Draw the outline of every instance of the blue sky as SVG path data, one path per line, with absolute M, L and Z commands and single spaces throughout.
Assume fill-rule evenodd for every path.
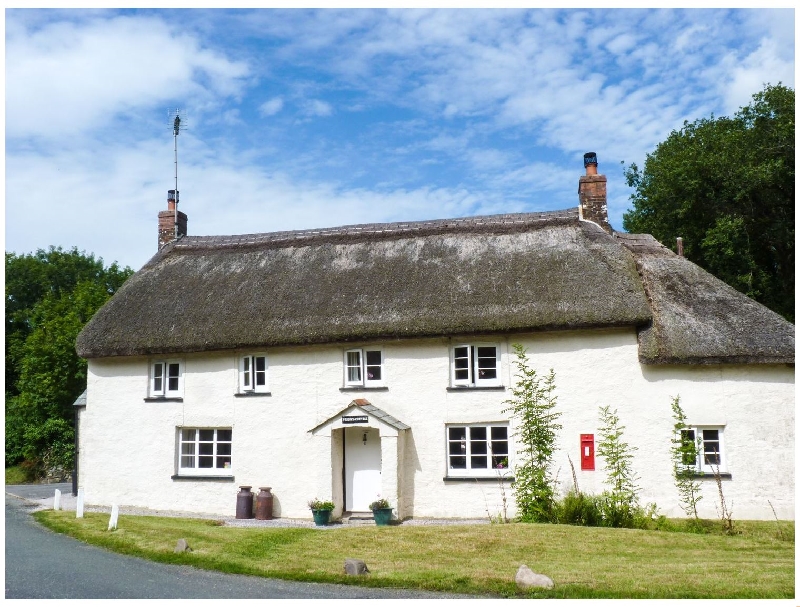
M 583 152 L 597 151 L 600 172 L 608 176 L 610 223 L 619 230 L 630 201 L 621 163 L 638 163 L 685 120 L 732 114 L 767 83 L 794 86 L 794 11 L 790 9 L 406 10 L 76 10 L 10 9 L 6 11 L 6 251 L 25 253 L 52 245 L 74 247 L 137 269 L 157 251 L 156 218 L 174 184 L 173 139 L 167 109 L 182 108 L 187 126 L 178 139 L 178 188 L 190 235 L 240 234 L 374 222 L 417 220 L 509 212 L 555 210 L 576 206 Z

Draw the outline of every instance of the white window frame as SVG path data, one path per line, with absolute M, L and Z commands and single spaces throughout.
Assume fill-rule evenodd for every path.
M 228 427 L 213 428 L 203 427 L 177 427 L 177 440 L 178 476 L 233 476 L 232 461 L 232 428 Z M 212 467 L 200 467 L 201 459 L 206 460 L 211 457 Z M 208 432 L 214 432 L 209 441 Z M 192 466 L 186 465 L 191 457 Z M 207 453 L 209 444 L 211 453 Z M 228 467 L 224 467 L 227 460 Z
M 697 456 L 694 465 L 686 465 L 703 474 L 714 474 L 716 469 L 721 473 L 728 473 L 725 453 L 724 438 L 724 426 L 720 425 L 688 425 L 680 431 L 682 432 L 692 432 L 692 439 L 696 442 Z M 713 448 L 714 442 L 718 442 L 718 464 L 713 462 L 713 455 L 715 451 Z M 717 432 L 717 440 L 715 441 L 705 436 L 706 431 Z
M 383 350 L 378 347 L 365 347 L 346 350 L 344 353 L 344 361 L 343 370 L 345 387 L 381 387 L 385 386 L 385 375 Z M 374 364 L 374 360 L 368 363 L 369 354 L 379 354 L 380 360 L 378 364 Z M 377 366 L 380 377 L 376 379 L 369 377 L 370 373 L 370 369 L 374 370 Z
M 239 381 L 239 393 L 264 393 L 269 392 L 269 367 L 267 355 L 264 353 L 254 353 L 240 356 L 238 373 Z M 263 360 L 263 371 L 259 368 Z
M 501 352 L 499 344 L 477 342 L 473 343 L 454 344 L 450 350 L 451 386 L 478 387 L 492 387 L 501 385 Z M 484 348 L 495 348 L 495 363 L 493 367 L 482 366 L 482 361 L 488 358 L 479 356 Z M 482 370 L 494 370 L 494 377 L 482 377 Z
M 152 361 L 150 365 L 149 394 L 152 397 L 181 397 L 183 394 L 183 361 L 174 359 L 170 360 L 165 359 L 161 360 Z M 175 365 L 177 365 L 177 375 L 173 374 Z M 170 380 L 176 379 L 174 383 Z
M 512 451 L 511 430 L 508 422 L 491 422 L 487 423 L 454 423 L 445 425 L 445 452 L 447 477 L 491 477 L 504 476 L 512 467 Z M 473 429 L 485 431 L 485 438 L 473 437 Z M 493 429 L 502 429 L 506 437 L 494 436 Z M 483 458 L 487 467 L 472 467 Z M 464 458 L 464 468 L 453 464 L 460 463 L 456 458 Z M 463 437 L 458 434 L 463 428 Z M 505 443 L 505 452 L 503 452 L 502 443 Z M 495 458 L 501 458 L 501 461 L 495 462 Z M 477 452 L 472 452 L 478 446 Z M 502 467 L 495 465 L 502 463 Z

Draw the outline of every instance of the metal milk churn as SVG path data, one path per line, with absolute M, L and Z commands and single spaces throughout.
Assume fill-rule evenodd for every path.
M 236 519 L 249 519 L 253 518 L 253 495 L 251 491 L 251 486 L 240 486 L 240 491 L 237 495 L 236 515 Z
M 271 487 L 260 487 L 260 491 L 256 499 L 256 511 L 255 518 L 259 520 L 269 520 L 273 519 L 273 496 L 271 493 Z

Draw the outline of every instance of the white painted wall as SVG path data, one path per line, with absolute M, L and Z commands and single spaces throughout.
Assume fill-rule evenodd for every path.
M 375 343 L 383 349 L 387 392 L 343 392 L 343 350 L 361 344 L 268 350 L 270 396 L 237 398 L 237 353 L 192 354 L 184 357 L 184 402 L 146 403 L 148 361 L 144 358 L 97 359 L 89 362 L 87 407 L 81 414 L 80 483 L 89 504 L 140 506 L 234 515 L 239 485 L 272 486 L 275 516 L 310 518 L 307 500 L 341 497 L 341 479 L 332 474 L 332 435 L 314 435 L 308 432 L 344 409 L 356 398 L 365 398 L 412 428 L 391 441 L 397 454 L 382 475 L 385 496 L 395 496 L 401 517 L 483 517 L 500 513 L 502 496 L 499 482 L 446 481 L 445 424 L 509 420 L 503 401 L 511 397 L 509 392 L 449 391 L 449 339 Z M 655 502 L 667 516 L 681 516 L 670 468 L 671 398 L 679 393 L 690 424 L 725 424 L 725 453 L 732 478 L 724 482 L 726 500 L 732 504 L 734 519 L 772 519 L 768 499 L 782 519 L 794 519 L 794 369 L 784 366 L 693 366 L 642 367 L 638 362 L 636 336 L 633 329 L 541 333 L 486 341 L 501 343 L 502 384 L 512 385 L 511 342 L 526 345 L 532 365 L 543 375 L 554 368 L 562 426 L 554 470 L 564 491 L 573 484 L 567 454 L 579 469 L 579 434 L 597 432 L 599 406 L 607 404 L 617 409 L 625 430 L 625 440 L 638 449 L 633 456 L 643 502 Z M 176 472 L 177 426 L 233 427 L 233 481 L 172 480 Z M 604 471 L 599 457 L 596 472 L 576 471 L 580 489 L 591 492 L 603 491 Z M 704 480 L 701 516 L 716 517 L 717 490 L 713 480 Z M 506 484 L 509 514 L 514 514 L 513 495 Z

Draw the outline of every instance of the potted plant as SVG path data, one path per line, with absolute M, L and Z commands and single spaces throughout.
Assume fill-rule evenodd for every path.
M 334 506 L 333 502 L 329 501 L 322 501 L 316 498 L 308 502 L 309 507 L 312 511 L 314 521 L 317 526 L 326 526 L 329 522 Z
M 373 502 L 369 506 L 373 513 L 374 520 L 378 526 L 384 526 L 388 525 L 392 515 L 392 508 L 388 501 L 382 497 Z

